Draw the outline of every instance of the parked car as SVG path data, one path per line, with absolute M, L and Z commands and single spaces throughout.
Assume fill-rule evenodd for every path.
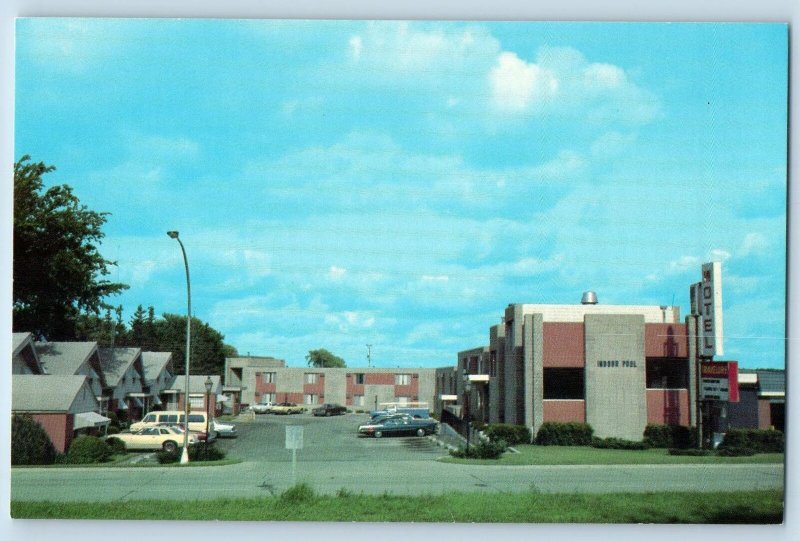
M 184 436 L 182 432 L 171 427 L 163 426 L 157 427 L 147 427 L 134 432 L 125 432 L 113 435 L 124 443 L 127 450 L 162 450 L 170 452 L 177 450 L 182 445 Z M 189 445 L 197 445 L 198 439 L 195 435 L 190 433 L 188 441 Z
M 377 438 L 387 435 L 415 435 L 421 437 L 430 434 L 436 433 L 438 429 L 438 423 L 432 419 L 421 419 L 393 417 L 389 417 L 379 422 L 362 425 L 358 428 L 359 433 Z
M 215 431 L 218 437 L 233 438 L 237 437 L 238 433 L 235 425 L 226 423 L 215 422 Z
M 170 411 L 157 411 L 148 413 L 142 420 L 131 424 L 130 431 L 134 432 L 147 427 L 155 427 L 165 425 L 172 425 L 185 426 L 185 412 L 176 410 Z M 213 418 L 208 418 L 207 413 L 203 411 L 191 411 L 189 415 L 189 421 L 188 425 L 190 432 L 195 432 L 199 434 L 198 438 L 204 441 L 206 437 L 205 433 L 207 426 L 212 440 L 215 438 L 215 422 Z
M 271 413 L 284 415 L 289 414 L 296 414 L 303 413 L 304 408 L 294 403 L 284 402 L 276 405 L 271 408 Z
M 326 403 L 316 408 L 312 409 L 312 414 L 315 416 L 324 416 L 341 415 L 346 414 L 347 408 L 338 404 Z
M 407 420 L 412 420 L 415 418 L 409 414 L 405 413 L 396 413 L 384 412 L 384 413 L 374 416 L 370 420 L 369 424 L 375 424 L 384 421 L 388 419 L 393 419 L 397 418 Z
M 264 414 L 271 413 L 272 409 L 275 405 L 273 402 L 268 402 L 264 403 L 254 404 L 249 407 L 254 413 L 259 414 Z
M 373 418 L 380 416 L 385 416 L 394 413 L 405 413 L 410 415 L 415 418 L 422 419 L 430 418 L 430 411 L 425 407 L 411 407 L 396 406 L 380 410 L 375 410 L 370 412 L 370 416 Z

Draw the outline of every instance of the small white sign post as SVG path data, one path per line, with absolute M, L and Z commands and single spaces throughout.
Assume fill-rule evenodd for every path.
M 292 486 L 296 485 L 296 451 L 303 448 L 303 426 L 287 425 L 285 428 L 285 449 L 292 449 Z

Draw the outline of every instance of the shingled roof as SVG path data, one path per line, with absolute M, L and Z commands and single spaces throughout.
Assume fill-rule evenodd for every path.
M 172 356 L 172 352 L 142 352 L 142 360 L 146 381 L 152 381 L 164 369 L 171 360 Z
M 49 374 L 58 375 L 75 375 L 83 364 L 87 361 L 96 350 L 97 346 L 95 342 L 43 342 L 33 344 L 41 363 Z
M 205 383 L 208 375 L 190 375 L 189 390 L 190 394 L 206 394 Z M 181 392 L 181 393 L 185 391 L 185 375 L 180 375 L 175 378 L 170 390 Z M 219 394 L 221 391 L 221 376 L 215 375 L 210 376 L 213 383 L 211 394 Z
M 86 377 L 77 375 L 25 375 L 17 374 L 12 376 L 12 412 L 69 412 L 82 386 L 87 385 L 87 391 L 92 394 L 86 383 Z
M 116 387 L 120 380 L 135 361 L 140 355 L 142 351 L 138 348 L 131 348 L 120 347 L 116 348 L 100 348 L 98 351 L 102 368 L 104 372 L 107 385 L 111 387 Z

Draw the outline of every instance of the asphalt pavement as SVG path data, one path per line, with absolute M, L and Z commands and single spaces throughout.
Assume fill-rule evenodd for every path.
M 722 491 L 783 488 L 784 465 L 780 464 L 732 464 L 584 466 L 482 466 L 445 463 L 435 460 L 447 453 L 431 437 L 363 438 L 356 435 L 357 425 L 367 417 L 354 414 L 329 418 L 316 418 L 306 415 L 280 417 L 266 415 L 236 422 L 240 434 L 237 439 L 217 441 L 217 445 L 243 462 L 226 466 L 178 468 L 12 468 L 11 473 L 11 500 L 94 501 L 122 501 L 140 499 L 197 499 L 251 497 L 279 494 L 295 481 L 305 481 L 318 492 L 332 494 L 341 489 L 364 494 L 434 494 L 446 492 L 492 492 L 594 493 L 670 491 Z M 297 451 L 296 471 L 293 478 L 292 453 L 284 447 L 287 424 L 303 426 L 303 448 Z

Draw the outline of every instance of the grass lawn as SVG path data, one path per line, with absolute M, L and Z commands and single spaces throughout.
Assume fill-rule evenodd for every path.
M 519 453 L 506 452 L 499 460 L 460 459 L 448 456 L 439 460 L 446 462 L 464 464 L 499 465 L 578 465 L 601 464 L 693 464 L 716 463 L 724 464 L 747 463 L 784 463 L 784 453 L 758 454 L 750 457 L 686 456 L 669 456 L 667 449 L 652 449 L 641 451 L 602 449 L 590 447 L 571 447 L 551 446 L 519 445 L 514 447 Z
M 83 503 L 36 502 L 11 502 L 12 518 L 59 519 L 96 519 L 270 521 L 412 522 L 545 523 L 698 523 L 719 524 L 746 523 L 775 524 L 783 521 L 783 491 L 753 491 L 714 493 L 661 493 L 583 494 L 577 495 L 526 493 L 457 493 L 432 496 L 368 496 L 341 491 L 337 496 L 318 496 L 307 485 L 297 485 L 278 497 L 243 499 L 220 499 L 204 501 L 139 501 Z

